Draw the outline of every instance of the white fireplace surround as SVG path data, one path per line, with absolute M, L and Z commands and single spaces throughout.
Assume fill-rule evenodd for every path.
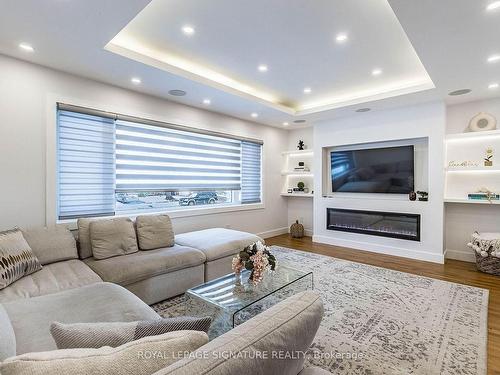
M 444 232 L 443 172 L 444 154 L 444 140 L 446 121 L 446 106 L 440 102 L 423 105 L 366 113 L 321 123 L 314 126 L 314 170 L 323 172 L 317 174 L 315 181 L 314 214 L 314 241 L 322 243 L 440 263 L 444 262 L 443 240 Z M 415 187 L 429 192 L 429 202 L 409 201 L 408 196 L 396 194 L 331 193 L 329 165 L 329 152 L 332 148 L 337 149 L 372 147 L 383 147 L 406 144 L 415 144 Z M 421 215 L 421 238 L 419 242 L 361 234 L 327 230 L 326 213 L 327 208 L 409 213 Z

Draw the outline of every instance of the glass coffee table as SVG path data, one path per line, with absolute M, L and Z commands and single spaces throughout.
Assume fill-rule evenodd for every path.
M 188 290 L 185 295 L 186 299 L 186 314 L 192 316 L 211 316 L 213 320 L 209 333 L 210 340 L 219 336 L 270 307 L 292 295 L 309 289 L 313 289 L 314 285 L 313 273 L 297 270 L 280 264 L 275 271 L 265 275 L 261 283 L 254 285 L 248 281 L 251 272 L 244 269 L 238 277 L 233 273 L 211 281 Z

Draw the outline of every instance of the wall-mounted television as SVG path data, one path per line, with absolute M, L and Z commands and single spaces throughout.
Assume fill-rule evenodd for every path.
M 332 192 L 369 193 L 407 194 L 414 190 L 414 145 L 404 146 L 378 148 L 373 148 L 337 151 L 331 151 L 330 156 L 331 166 Z

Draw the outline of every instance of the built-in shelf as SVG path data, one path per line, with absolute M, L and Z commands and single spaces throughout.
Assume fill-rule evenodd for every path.
M 456 203 L 475 204 L 481 204 L 496 205 L 500 204 L 500 201 L 494 200 L 490 201 L 486 200 L 473 200 L 465 198 L 445 198 L 444 201 L 446 203 Z
M 450 134 L 446 136 L 446 140 L 463 140 L 479 138 L 483 137 L 487 137 L 496 136 L 500 137 L 500 130 L 491 130 L 493 131 L 472 132 L 460 133 L 454 134 Z
M 312 172 L 308 171 L 282 171 L 281 174 L 283 176 L 297 175 L 304 176 L 312 177 L 314 176 Z
M 479 166 L 481 167 L 447 167 L 444 169 L 448 172 L 455 172 L 453 171 L 462 172 L 500 172 L 500 167 L 496 166 L 492 167 L 485 167 Z
M 313 154 L 313 150 L 305 149 L 307 150 L 294 150 L 286 151 L 282 152 L 282 155 L 291 155 L 304 156 L 308 155 L 312 156 Z
M 308 198 L 313 198 L 314 196 L 313 194 L 307 193 L 282 193 L 280 194 L 281 196 L 290 197 Z

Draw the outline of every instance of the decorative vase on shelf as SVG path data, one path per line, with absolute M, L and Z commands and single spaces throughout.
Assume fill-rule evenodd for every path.
M 291 236 L 294 238 L 302 238 L 304 235 L 304 227 L 302 224 L 301 225 L 297 219 L 295 223 L 291 225 L 290 230 Z

